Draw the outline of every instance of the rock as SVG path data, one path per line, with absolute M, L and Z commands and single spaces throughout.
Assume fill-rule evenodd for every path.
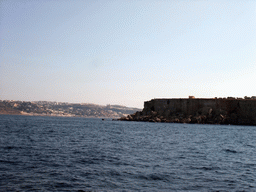
M 191 121 L 191 119 L 189 118 L 185 118 L 185 123 L 190 123 Z
M 155 122 L 161 122 L 161 119 L 156 117 L 155 120 Z
M 142 111 L 142 116 L 145 116 L 147 114 L 147 110 L 146 112 L 145 107 Z
M 155 122 L 155 120 L 153 119 L 149 119 L 149 122 Z
M 179 123 L 181 121 L 177 118 L 176 118 L 174 119 L 173 120 L 174 123 Z
M 207 119 L 206 115 L 202 115 L 201 118 L 201 123 L 205 123 Z
M 131 115 L 129 115 L 127 116 L 128 120 L 131 120 L 129 121 L 133 120 L 133 117 Z
M 179 123 L 186 123 L 186 118 L 182 118 L 178 120 L 181 122 Z
M 138 111 L 134 114 L 135 116 L 136 117 L 140 117 L 142 114 L 143 113 Z
M 217 116 L 221 114 L 222 115 L 227 115 L 227 111 L 221 109 L 217 109 L 215 112 L 215 113 Z
M 129 121 L 129 118 L 127 117 L 121 117 L 120 120 L 123 121 Z
M 153 116 L 157 116 L 158 113 L 155 111 L 151 111 L 151 115 Z
M 194 116 L 190 118 L 192 120 L 189 122 L 194 124 L 197 123 L 197 118 Z

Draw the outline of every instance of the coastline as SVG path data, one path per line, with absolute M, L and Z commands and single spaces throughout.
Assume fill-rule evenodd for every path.
M 138 111 L 128 116 L 119 118 L 119 120 L 124 121 L 137 121 L 154 122 L 177 123 L 202 124 L 241 125 L 251 125 L 256 126 L 256 99 L 237 99 L 233 98 L 229 99 L 219 99 L 215 98 L 211 99 L 200 98 L 196 99 L 195 98 L 191 99 L 153 99 L 149 101 L 144 102 L 144 107 L 142 111 Z
M 121 117 L 115 117 L 117 116 L 111 117 L 101 116 L 97 117 L 99 116 L 88 116 L 72 115 L 70 114 L 66 115 L 50 114 L 46 114 L 30 113 L 0 113 L 0 115 L 11 115 L 24 116 L 28 116 L 43 117 L 71 117 L 86 118 L 93 118 L 102 119 L 100 118 L 109 119 L 116 119 Z

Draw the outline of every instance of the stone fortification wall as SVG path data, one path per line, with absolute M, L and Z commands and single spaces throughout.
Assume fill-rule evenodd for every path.
M 249 117 L 247 116 L 255 117 L 256 115 L 256 100 L 234 99 L 155 99 L 148 101 L 144 102 L 144 107 L 143 111 L 147 112 L 151 111 L 155 111 L 161 113 L 164 111 L 167 111 L 171 113 L 178 113 L 180 112 L 186 115 L 193 115 L 204 108 L 212 108 L 213 111 L 221 110 L 225 111 L 229 114 L 235 113 L 244 116 Z
M 237 124 L 252 125 L 256 125 L 256 99 L 234 99 L 236 98 L 228 99 L 203 99 L 196 98 L 198 99 L 153 99 L 144 103 L 144 108 L 142 112 L 138 112 L 123 119 L 124 120 L 148 121 L 165 122 L 171 122 L 194 123 L 205 123 L 228 124 Z

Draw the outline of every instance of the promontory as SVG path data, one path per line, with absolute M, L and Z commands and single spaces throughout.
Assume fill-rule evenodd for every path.
M 210 124 L 222 124 L 245 125 L 256 125 L 256 96 L 240 98 L 231 97 L 223 98 L 195 98 L 193 95 L 188 98 L 152 99 L 152 100 L 144 102 L 144 106 L 143 110 L 119 119 L 119 120 L 130 121 L 138 121 L 159 122 L 182 123 Z

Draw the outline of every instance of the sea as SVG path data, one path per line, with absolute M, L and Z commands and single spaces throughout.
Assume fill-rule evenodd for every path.
M 0 115 L 0 191 L 108 191 L 217 191 L 256 191 L 256 126 L 215 125 L 162 123 L 116 121 L 109 120 L 69 117 L 47 117 Z

